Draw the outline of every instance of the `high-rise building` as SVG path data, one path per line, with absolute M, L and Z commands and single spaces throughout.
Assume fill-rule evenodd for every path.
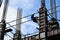
M 17 11 L 17 16 L 16 27 L 16 34 L 15 32 L 13 40 L 21 40 L 21 26 L 20 22 L 21 24 L 22 13 L 22 9 L 18 8 Z

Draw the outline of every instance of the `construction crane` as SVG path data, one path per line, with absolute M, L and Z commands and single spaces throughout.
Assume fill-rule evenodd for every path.
M 3 12 L 2 21 L 0 23 L 0 31 L 1 29 L 0 34 L 1 32 L 0 36 L 0 40 L 4 40 L 4 37 L 5 33 L 12 31 L 12 29 L 6 29 L 6 16 L 7 12 L 6 14 L 8 6 L 8 1 L 10 0 L 5 0 Z

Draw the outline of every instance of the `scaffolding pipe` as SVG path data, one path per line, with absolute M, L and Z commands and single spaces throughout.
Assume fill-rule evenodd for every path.
M 57 19 L 57 15 L 56 8 L 56 0 L 50 0 L 51 10 L 51 14 L 52 12 L 51 16 L 53 19 L 53 17 Z M 54 8 L 54 9 L 53 10 L 53 8 Z M 56 13 L 53 13 L 54 12 Z
M 8 1 L 10 0 L 5 0 L 3 12 L 2 21 L 3 19 L 6 20 L 6 16 L 7 12 L 6 14 L 8 6 Z
M 56 0 L 54 0 L 54 7 L 55 17 L 57 20 L 57 16 L 56 7 Z
M 5 31 L 6 25 L 6 21 L 5 23 L 6 17 L 6 13 L 8 5 L 8 0 L 5 0 L 4 7 L 3 13 L 2 20 L 0 24 L 1 26 L 0 25 L 1 29 L 1 30 L 0 34 L 1 32 L 0 36 L 0 40 L 4 40 Z

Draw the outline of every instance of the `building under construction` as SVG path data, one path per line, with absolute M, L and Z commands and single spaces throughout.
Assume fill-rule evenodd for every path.
M 56 0 L 50 0 L 51 3 L 51 19 L 49 23 L 48 16 L 49 14 L 48 14 L 48 11 L 45 4 L 45 0 L 41 0 L 41 7 L 38 12 L 39 13 L 39 18 L 37 19 L 36 17 L 33 17 L 36 18 L 37 20 L 39 21 L 39 28 L 38 29 L 39 30 L 39 33 L 35 35 L 30 36 L 22 38 L 22 40 L 60 40 L 60 29 L 59 29 L 59 23 L 57 22 L 57 13 L 56 13 Z M 32 19 L 33 20 L 33 22 L 36 22 L 35 19 Z M 54 23 L 55 21 L 54 20 L 56 20 L 56 24 Z M 50 24 L 50 22 L 53 22 Z M 50 26 L 51 28 L 49 28 Z M 53 12 L 55 12 L 53 13 Z M 55 8 L 54 8 L 55 7 Z M 54 21 L 54 22 L 53 21 Z
M 21 24 L 22 22 L 21 22 L 21 19 L 22 19 L 22 9 L 19 8 L 17 9 L 17 20 L 13 20 L 16 21 L 16 29 L 14 28 L 16 31 L 15 34 L 12 32 L 11 31 L 13 31 L 12 29 L 8 29 L 6 28 L 6 21 L 5 20 L 6 20 L 6 11 L 7 11 L 7 7 L 8 7 L 8 0 L 6 0 L 4 5 L 4 10 L 3 10 L 3 17 L 2 17 L 2 20 L 0 24 L 0 29 L 1 31 L 0 32 L 1 34 L 0 34 L 1 36 L 0 36 L 0 40 L 4 40 L 4 36 L 7 32 L 11 32 L 13 34 L 13 38 L 11 38 L 11 40 L 60 40 L 60 28 L 59 28 L 59 22 L 58 21 L 60 21 L 60 20 L 57 19 L 58 16 L 57 16 L 57 10 L 56 10 L 56 0 L 50 0 L 50 6 L 51 6 L 51 9 L 48 10 L 46 7 L 46 0 L 41 0 L 41 3 L 40 4 L 41 4 L 41 6 L 38 11 L 39 16 L 38 17 L 34 17 L 34 15 L 35 13 L 30 15 L 31 16 L 31 20 L 39 25 L 39 28 L 36 28 L 40 32 L 37 33 L 32 35 L 32 34 L 31 35 L 29 34 L 28 35 L 24 35 L 23 37 L 21 33 Z M 10 27 L 12 27 L 13 28 L 13 26 L 9 24 L 8 25 L 10 25 Z M 49 10 L 51 10 L 51 13 L 49 13 Z M 50 20 L 47 18 L 50 17 Z M 2 5 L 2 1 L 0 5 Z M 28 22 L 27 20 L 26 22 Z M 23 22 L 24 24 L 25 22 Z M 25 16 L 28 17 L 28 16 Z M 49 15 L 51 15 L 49 16 Z M 10 36 L 8 35 L 10 37 Z M 48 1 L 48 0 L 47 0 Z M 51 16 L 51 17 L 50 16 Z M 24 17 L 23 17 L 24 18 Z M 30 20 L 29 20 L 30 21 Z M 13 22 L 13 21 L 12 21 Z

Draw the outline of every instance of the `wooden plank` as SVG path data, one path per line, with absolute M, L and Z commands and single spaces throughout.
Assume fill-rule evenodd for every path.
M 44 32 L 40 34 L 40 38 L 45 38 L 45 32 Z

